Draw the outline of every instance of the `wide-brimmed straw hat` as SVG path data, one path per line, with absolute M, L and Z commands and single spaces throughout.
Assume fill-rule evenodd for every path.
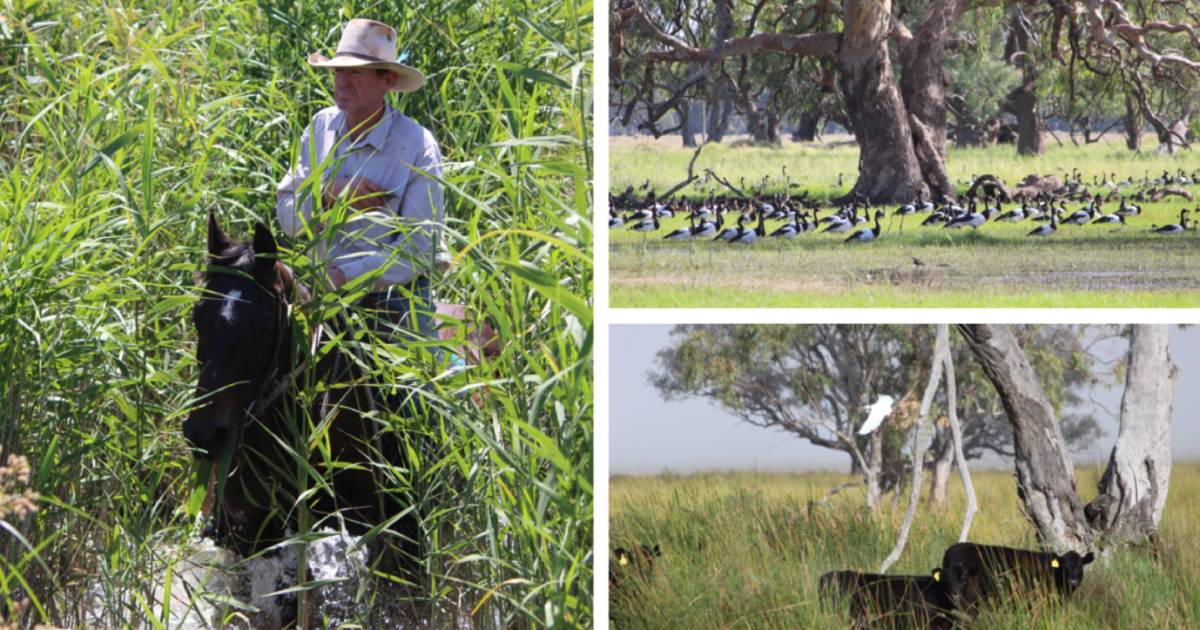
M 328 68 L 372 68 L 385 69 L 395 72 L 399 78 L 391 91 L 410 92 L 417 90 L 424 81 L 423 75 L 416 69 L 396 62 L 397 35 L 395 29 L 385 24 L 373 20 L 363 19 L 351 19 L 344 29 L 334 57 L 328 58 L 317 53 L 309 54 L 308 63 L 313 66 Z

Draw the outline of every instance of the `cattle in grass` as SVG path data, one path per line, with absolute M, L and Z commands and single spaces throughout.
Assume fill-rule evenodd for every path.
M 967 543 L 958 543 L 948 548 L 943 557 L 943 580 L 947 593 L 958 608 L 972 613 L 981 602 L 1007 594 L 1023 594 L 1036 591 L 1057 592 L 1065 599 L 1080 586 L 1085 566 L 1094 560 L 1094 555 L 1090 552 L 1083 556 L 1074 551 L 1063 554 L 1046 553 L 1008 547 Z
M 832 604 L 847 603 L 856 628 L 926 628 L 947 629 L 956 627 L 954 607 L 941 582 L 941 571 L 935 568 L 929 576 L 889 575 L 844 571 L 829 572 L 820 577 L 819 590 L 821 599 Z

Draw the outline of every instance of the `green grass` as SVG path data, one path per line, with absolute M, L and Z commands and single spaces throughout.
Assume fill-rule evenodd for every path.
M 881 239 L 869 244 L 843 244 L 846 235 L 807 234 L 788 241 L 765 240 L 747 247 L 708 242 L 664 242 L 660 236 L 687 224 L 685 217 L 666 220 L 659 231 L 648 235 L 626 229 L 609 229 L 610 303 L 616 307 L 830 306 L 920 307 L 924 306 L 1117 307 L 1176 306 L 1200 306 L 1200 243 L 1195 233 L 1167 237 L 1150 233 L 1149 226 L 1178 222 L 1179 211 L 1196 205 L 1175 196 L 1156 203 L 1142 203 L 1144 213 L 1119 230 L 1108 226 L 1063 226 L 1047 240 L 1025 237 L 1037 223 L 989 223 L 976 231 L 921 227 L 922 214 L 907 218 L 903 223 L 888 214 Z M 843 193 L 852 185 L 857 149 L 853 146 L 788 145 L 784 148 L 706 146 L 696 167 L 709 158 L 716 173 L 757 182 L 769 174 L 768 190 L 783 188 L 782 165 L 793 182 L 823 198 Z M 953 178 L 990 172 L 1012 181 L 1029 172 L 1061 172 L 1063 165 L 1079 165 L 1088 181 L 1092 173 L 1117 171 L 1119 179 L 1183 168 L 1189 172 L 1200 167 L 1200 159 L 1188 152 L 1175 157 L 1146 154 L 1131 156 L 1106 143 L 1079 148 L 1051 147 L 1043 157 L 1016 158 L 1009 147 L 952 150 L 948 162 Z M 661 190 L 681 179 L 691 152 L 619 139 L 611 149 L 611 190 L 619 192 L 640 173 L 653 174 L 652 185 Z M 839 172 L 846 175 L 843 189 L 832 185 Z M 702 185 L 689 192 L 697 197 L 714 184 Z M 767 222 L 768 233 L 783 222 Z M 1067 203 L 1072 212 L 1083 204 Z M 914 267 L 914 257 L 926 264 Z
M 878 514 L 866 510 L 861 488 L 842 491 L 824 504 L 819 502 L 830 489 L 852 478 L 832 473 L 792 474 L 712 473 L 686 476 L 615 477 L 610 483 L 610 547 L 660 543 L 663 551 L 646 579 L 628 579 L 609 600 L 617 628 L 737 627 L 758 628 L 843 627 L 850 621 L 817 600 L 817 581 L 822 573 L 839 568 L 875 572 L 892 547 L 906 508 L 907 492 L 893 510 L 889 494 Z M 1138 628 L 1193 627 L 1200 618 L 1200 533 L 1193 517 L 1200 504 L 1200 465 L 1178 463 L 1173 466 L 1170 492 L 1160 529 L 1164 552 L 1158 562 L 1143 550 L 1123 549 L 1088 567 L 1082 586 L 1067 604 L 1038 603 L 1030 610 L 1004 604 L 984 612 L 972 628 Z M 1036 548 L 1034 531 L 1022 515 L 1011 470 L 972 472 L 980 510 L 973 521 L 970 539 L 978 542 Z M 889 573 L 926 575 L 940 563 L 944 549 L 957 540 L 965 500 L 954 476 L 946 509 L 923 508 L 914 523 L 905 552 Z M 1077 469 L 1077 482 L 1085 501 L 1093 497 L 1102 468 L 1090 466 Z
M 486 320 L 508 341 L 501 356 L 465 372 L 448 374 L 427 348 L 395 347 L 370 369 L 372 380 L 425 383 L 439 421 L 412 428 L 413 460 L 409 470 L 375 461 L 384 474 L 403 480 L 420 516 L 428 579 L 410 594 L 417 604 L 453 618 L 470 616 L 475 626 L 591 625 L 592 488 L 591 235 L 590 222 L 591 3 L 519 1 L 500 4 L 234 1 L 63 3 L 11 0 L 0 5 L 0 306 L 0 442 L 4 452 L 27 455 L 33 468 L 29 486 L 42 495 L 34 516 L 0 515 L 0 605 L 28 601 L 27 624 L 159 627 L 156 590 L 175 569 L 173 548 L 194 538 L 200 524 L 183 508 L 191 490 L 189 451 L 181 434 L 197 375 L 189 311 L 198 294 L 193 275 L 204 267 L 205 217 L 214 210 L 233 236 L 247 239 L 256 220 L 274 222 L 274 186 L 295 158 L 301 131 L 316 110 L 330 104 L 330 76 L 303 63 L 308 52 L 333 50 L 346 16 L 367 15 L 398 27 L 406 62 L 426 71 L 426 86 L 394 103 L 434 132 L 445 156 L 447 246 L 458 263 L 434 284 L 437 300 L 468 305 L 471 327 Z M 319 287 L 322 273 L 305 241 L 296 241 L 284 256 L 307 286 Z M 311 325 L 353 297 L 320 291 L 304 313 Z M 305 483 L 318 492 L 326 483 L 314 474 Z M 84 604 L 89 589 L 99 600 Z

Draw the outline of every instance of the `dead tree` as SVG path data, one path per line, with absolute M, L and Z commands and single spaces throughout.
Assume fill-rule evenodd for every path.
M 937 332 L 929 379 L 921 402 L 914 434 L 913 462 L 923 461 L 928 434 L 928 417 L 931 405 L 944 369 L 946 373 L 946 387 L 947 405 L 954 438 L 954 450 L 967 497 L 967 507 L 959 539 L 960 543 L 966 540 L 972 518 L 976 510 L 976 500 L 962 448 L 962 436 L 958 424 L 955 408 L 957 403 L 955 390 L 956 386 L 952 356 L 949 347 L 949 326 L 941 323 L 937 328 Z M 914 465 L 909 504 L 894 548 L 881 565 L 880 572 L 884 574 L 903 552 L 919 499 L 923 465 Z

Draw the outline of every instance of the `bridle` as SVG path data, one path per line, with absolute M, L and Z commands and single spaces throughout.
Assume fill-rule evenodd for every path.
M 277 316 L 276 333 L 273 342 L 271 366 L 263 379 L 258 392 L 250 406 L 246 409 L 242 424 L 243 427 L 260 418 L 267 409 L 294 383 L 297 376 L 308 366 L 309 358 L 314 355 L 321 328 L 318 327 L 308 355 L 291 370 L 279 378 L 288 345 L 291 341 L 292 314 L 293 304 L 287 297 L 286 293 L 275 294 L 263 288 L 269 295 L 278 296 L 276 312 Z M 308 292 L 301 286 L 295 283 L 293 290 L 297 295 L 303 295 Z

